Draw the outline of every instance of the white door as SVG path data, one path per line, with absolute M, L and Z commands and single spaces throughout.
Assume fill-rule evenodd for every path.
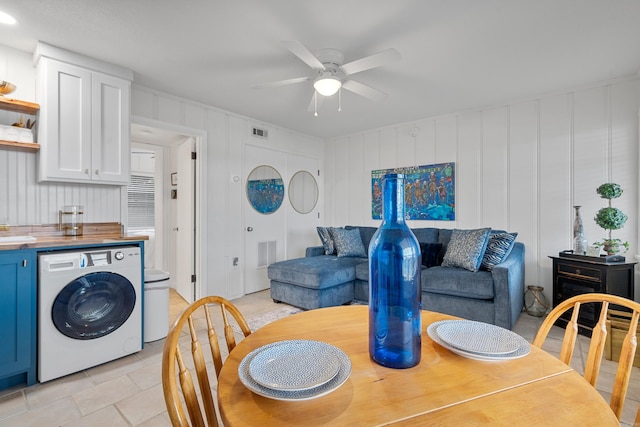
M 245 194 L 244 222 L 245 234 L 245 293 L 250 293 L 269 288 L 269 281 L 267 275 L 267 266 L 275 262 L 284 259 L 286 228 L 285 224 L 286 214 L 284 195 L 285 189 L 286 154 L 248 145 L 245 148 L 245 156 L 246 174 L 243 181 Z M 279 189 L 282 197 L 280 205 L 276 210 L 274 202 L 279 198 Z M 254 194 L 254 204 L 249 200 L 250 194 Z
M 196 292 L 196 284 L 194 280 L 196 268 L 195 263 L 195 222 L 194 218 L 195 210 L 195 159 L 191 156 L 195 151 L 193 138 L 189 138 L 186 142 L 181 143 L 178 147 L 177 152 L 177 196 L 176 225 L 176 291 L 189 303 L 194 302 L 197 297 Z

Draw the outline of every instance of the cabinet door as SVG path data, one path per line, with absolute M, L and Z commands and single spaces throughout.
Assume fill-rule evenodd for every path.
M 93 73 L 92 80 L 92 180 L 105 183 L 127 184 L 129 180 L 130 162 L 130 142 L 129 138 L 130 132 L 130 82 L 125 80 L 98 73 Z
M 39 60 L 38 69 L 41 88 L 40 138 L 41 148 L 39 155 L 40 172 L 39 181 L 81 182 L 88 183 L 127 185 L 129 180 L 130 156 L 130 126 L 130 81 L 43 57 Z
M 90 179 L 91 163 L 91 109 L 91 72 L 82 68 L 42 57 L 39 66 L 43 94 L 40 117 L 41 123 L 39 134 L 41 143 L 40 160 L 40 180 L 83 181 Z
M 33 251 L 8 251 L 0 253 L 0 335 L 2 339 L 2 345 L 0 345 L 0 379 L 6 378 L 19 373 L 29 372 L 27 382 L 31 383 L 35 382 L 35 258 Z

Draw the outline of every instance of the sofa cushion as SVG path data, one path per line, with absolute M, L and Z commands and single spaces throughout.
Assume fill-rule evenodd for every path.
M 323 247 L 325 255 L 331 255 L 335 253 L 335 250 L 333 240 L 328 228 L 326 227 L 316 227 L 317 231 Z
M 359 280 L 367 282 L 369 281 L 369 265 L 368 260 L 367 262 L 363 262 L 357 265 L 356 265 L 355 269 L 356 279 Z
M 499 264 L 505 260 L 511 251 L 513 247 L 518 233 L 491 233 L 487 245 L 480 268 L 484 270 L 491 271 L 495 265 Z
M 459 267 L 473 272 L 477 271 L 481 264 L 483 255 L 486 248 L 490 231 L 490 227 L 472 230 L 453 230 L 442 264 L 443 267 Z
M 337 257 L 367 257 L 367 255 L 358 229 L 329 228 L 333 240 L 337 255 Z
M 348 257 L 339 258 L 335 256 L 327 255 L 307 257 L 282 261 L 269 265 L 268 270 L 268 279 L 315 289 L 321 289 L 352 281 L 355 279 L 355 266 L 367 260 L 362 258 Z
M 439 243 L 439 229 L 435 228 L 416 228 L 412 230 L 419 243 Z
M 441 253 L 442 245 L 441 243 L 420 243 L 420 247 L 422 260 L 422 265 L 428 268 L 439 265 L 442 263 Z
M 443 246 L 441 252 L 441 258 L 443 258 L 446 252 L 447 247 L 450 241 L 453 230 L 451 229 L 440 229 L 439 232 L 438 238 L 438 242 L 442 244 Z
M 443 294 L 478 299 L 490 299 L 494 298 L 494 281 L 491 273 L 487 271 L 482 271 L 472 272 L 465 269 L 440 266 L 434 267 L 422 270 L 421 275 L 421 288 L 423 292 Z

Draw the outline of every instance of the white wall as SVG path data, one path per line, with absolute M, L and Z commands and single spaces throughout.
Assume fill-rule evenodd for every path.
M 232 259 L 237 256 L 243 263 L 243 211 L 246 199 L 241 185 L 232 181 L 231 176 L 245 177 L 250 171 L 244 170 L 242 156 L 245 144 L 253 144 L 292 154 L 318 158 L 322 170 L 323 141 L 218 109 L 134 85 L 132 89 L 132 115 L 207 132 L 207 173 L 205 209 L 208 235 L 202 240 L 208 244 L 207 259 L 201 260 L 207 267 L 203 293 L 221 295 L 232 299 L 243 294 L 243 277 L 241 268 L 232 268 Z M 58 223 L 58 209 L 65 205 L 76 204 L 85 205 L 84 222 L 121 222 L 122 202 L 121 187 L 89 184 L 37 183 L 37 154 L 0 149 L 0 224 L 23 225 Z M 14 98 L 35 102 L 35 74 L 31 54 L 0 45 L 0 73 L 3 79 L 16 83 L 18 89 L 12 94 Z M 269 138 L 265 140 L 250 136 L 252 126 L 258 126 L 268 130 Z M 316 237 L 315 228 L 308 231 L 310 238 Z M 283 177 L 287 183 L 289 177 L 285 170 Z M 322 177 L 319 184 L 322 194 Z
M 544 285 L 546 297 L 550 298 L 552 282 L 550 256 L 571 247 L 574 205 L 580 205 L 589 243 L 602 239 L 606 234 L 592 220 L 597 210 L 607 204 L 594 191 L 603 182 L 616 182 L 623 187 L 624 195 L 612 203 L 627 214 L 629 219 L 625 227 L 613 235 L 631 243 L 627 259 L 633 261 L 638 248 L 638 110 L 640 103 L 640 79 L 630 79 L 524 101 L 437 117 L 333 139 L 327 143 L 325 158 L 325 217 L 327 225 L 361 224 L 378 225 L 371 217 L 370 206 L 371 188 L 371 170 L 448 162 L 456 162 L 456 221 L 411 221 L 411 227 L 468 228 L 487 226 L 519 232 L 518 239 L 526 245 L 526 285 Z M 409 131 L 414 127 L 419 128 L 418 136 L 412 138 Z
M 243 167 L 244 144 L 248 144 L 271 148 L 278 151 L 317 158 L 322 163 L 324 152 L 322 140 L 259 122 L 221 110 L 134 85 L 132 93 L 132 115 L 206 131 L 208 144 L 206 164 L 208 168 L 206 187 L 207 196 L 206 205 L 207 237 L 203 240 L 208 242 L 207 259 L 201 261 L 207 265 L 207 277 L 204 292 L 234 298 L 243 295 L 243 277 L 241 268 L 233 267 L 233 258 L 238 257 L 242 268 L 244 250 L 244 232 L 243 213 L 246 206 L 246 199 L 242 185 L 233 181 L 232 176 L 246 177 L 250 172 Z M 253 125 L 268 130 L 268 139 L 255 138 L 251 134 Z M 289 174 L 296 171 L 281 171 L 284 181 L 288 182 Z M 308 236 L 315 237 L 315 229 L 309 229 Z
M 259 145 L 288 153 L 321 159 L 319 167 L 324 173 L 319 177 L 321 217 L 326 225 L 362 224 L 377 225 L 370 213 L 370 171 L 375 169 L 456 161 L 456 222 L 414 221 L 411 226 L 459 228 L 490 226 L 519 232 L 518 239 L 526 244 L 526 284 L 541 284 L 550 298 L 551 263 L 548 257 L 570 247 L 574 205 L 581 205 L 587 235 L 590 243 L 605 236 L 591 219 L 605 202 L 595 194 L 595 188 L 605 181 L 620 183 L 626 192 L 613 203 L 630 216 L 627 225 L 614 235 L 632 243 L 627 259 L 638 253 L 638 109 L 640 102 L 640 79 L 631 79 L 540 97 L 535 99 L 437 117 L 333 139 L 327 142 L 262 123 L 215 108 L 135 86 L 132 95 L 132 115 L 206 131 L 208 143 L 207 155 L 208 175 L 206 204 L 209 248 L 204 262 L 208 264 L 207 292 L 233 297 L 240 296 L 242 287 L 242 269 L 230 267 L 235 256 L 242 261 L 244 190 L 230 179 L 233 175 L 246 177 L 242 157 L 245 144 Z M 0 222 L 15 225 L 56 223 L 60 207 L 69 204 L 85 205 L 85 222 L 121 221 L 121 196 L 119 187 L 93 185 L 39 184 L 36 180 L 36 154 L 0 150 Z M 35 75 L 30 54 L 0 46 L 0 69 L 5 79 L 18 85 L 14 98 L 35 101 Z M 264 140 L 249 136 L 253 125 L 268 129 L 270 139 Z M 419 128 L 418 136 L 411 137 L 408 131 L 415 126 Z M 315 230 L 309 230 L 309 239 L 315 238 Z

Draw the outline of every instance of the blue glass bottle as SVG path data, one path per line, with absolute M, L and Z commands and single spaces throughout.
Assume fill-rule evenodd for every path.
M 383 179 L 383 222 L 372 238 L 369 247 L 369 350 L 371 358 L 380 365 L 392 368 L 409 368 L 419 364 L 421 355 L 421 308 L 420 285 L 420 249 L 417 239 L 405 222 L 404 189 L 404 174 L 386 174 Z

